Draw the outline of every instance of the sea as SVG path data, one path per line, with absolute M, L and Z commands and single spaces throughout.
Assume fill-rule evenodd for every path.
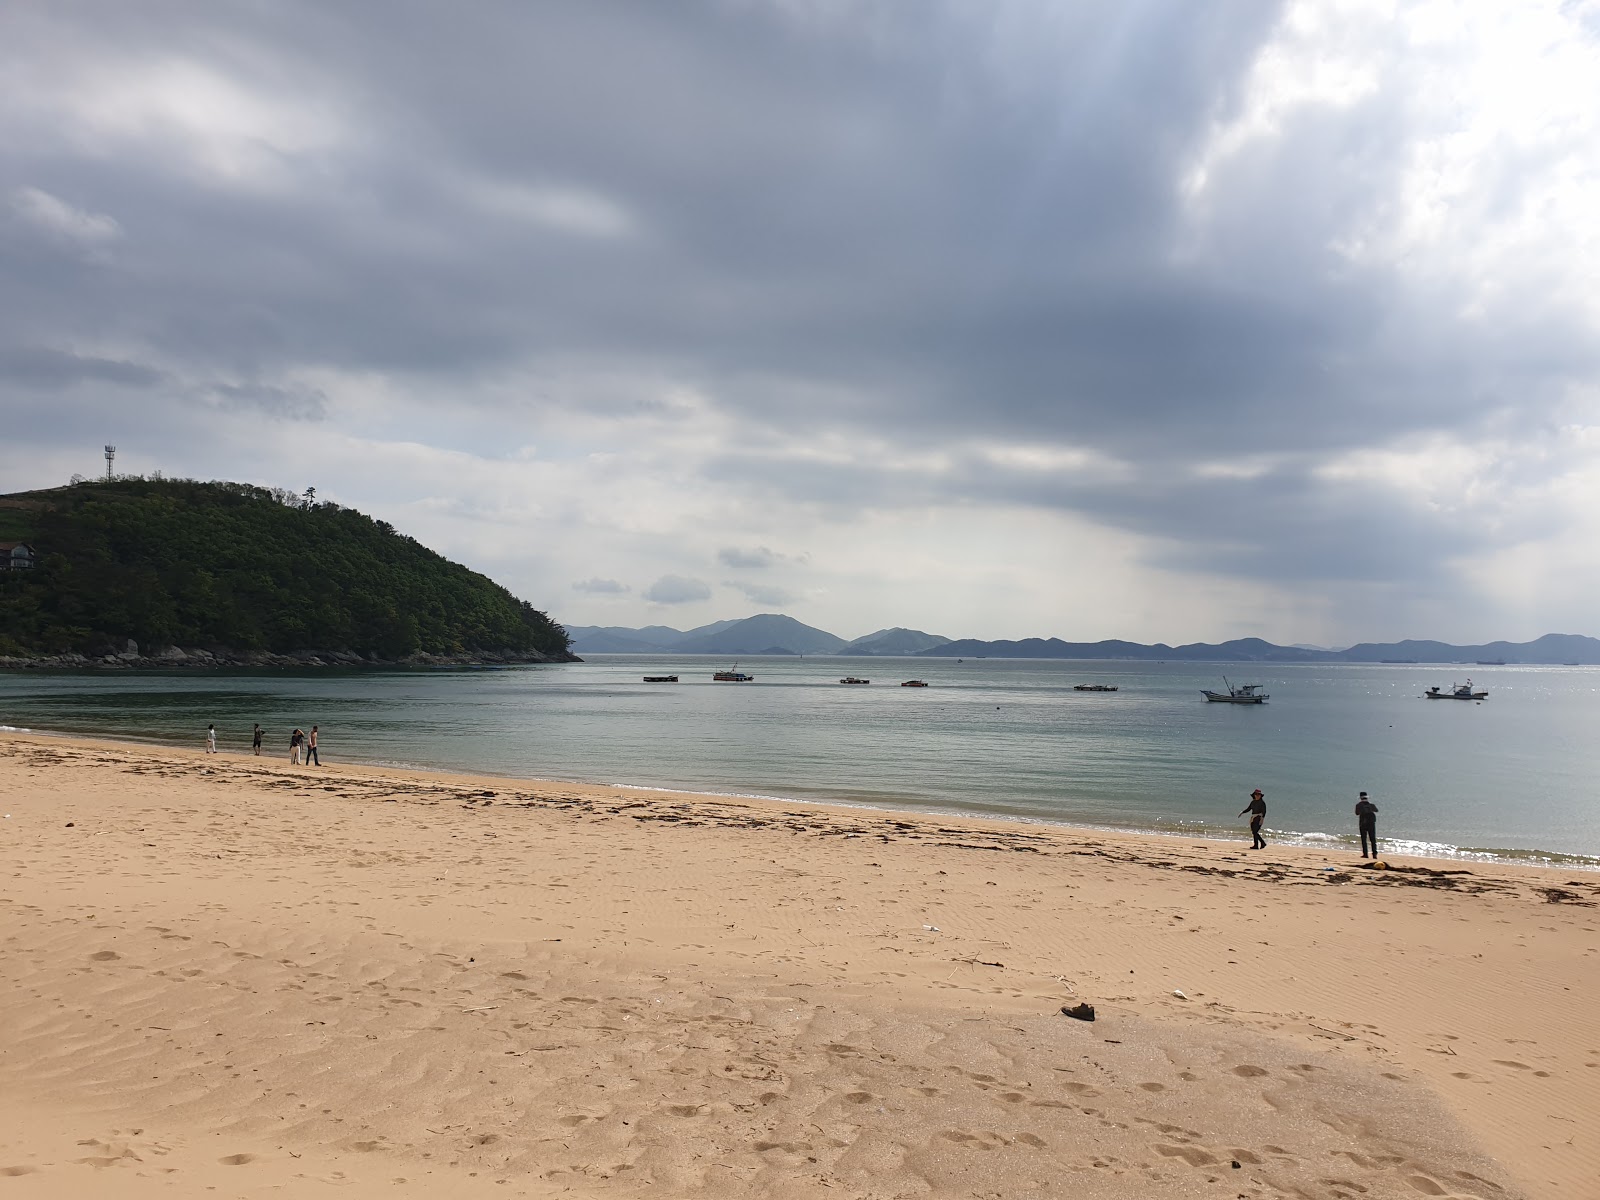
M 1277 664 L 767 656 L 739 660 L 752 683 L 714 683 L 713 672 L 733 664 L 701 657 L 596 655 L 581 663 L 475 668 L 0 673 L 0 727 L 199 747 L 213 722 L 224 750 L 247 750 L 254 722 L 266 728 L 268 753 L 287 759 L 290 730 L 318 723 L 324 761 L 378 764 L 1017 820 L 1212 838 L 1242 838 L 1249 792 L 1264 790 L 1270 840 L 1354 851 L 1356 794 L 1372 795 L 1386 853 L 1600 869 L 1600 667 Z M 1208 703 L 1201 689 L 1223 690 L 1224 679 L 1260 685 L 1271 698 L 1261 707 Z M 1482 702 L 1424 699 L 1425 689 L 1466 681 L 1489 694 Z M 1115 692 L 1076 692 L 1077 684 L 1113 685 Z M 673 675 L 678 683 L 645 683 L 644 675 Z M 868 685 L 841 685 L 851 675 L 870 678 Z

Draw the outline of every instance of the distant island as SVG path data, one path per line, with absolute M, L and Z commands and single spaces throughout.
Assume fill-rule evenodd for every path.
M 573 660 L 568 635 L 557 623 L 485 576 L 445 559 L 387 524 L 348 508 L 283 491 L 236 483 L 126 477 L 0 497 L 0 666 L 360 665 L 410 662 L 465 663 Z
M 1550 634 L 1525 644 L 1498 641 L 1482 645 L 1459 646 L 1436 641 L 1410 640 L 1391 643 L 1363 643 L 1339 651 L 1302 646 L 1281 646 L 1256 638 L 1174 646 L 1123 641 L 1069 642 L 1055 638 L 1012 640 L 951 639 L 910 629 L 888 628 L 850 641 L 780 614 L 762 614 L 735 621 L 722 621 L 683 632 L 663 625 L 639 628 L 567 626 L 574 651 L 581 654 L 622 653 L 658 653 L 719 655 L 810 654 L 976 658 L 1246 662 L 1319 662 L 1579 665 L 1600 663 L 1600 640 L 1580 635 Z

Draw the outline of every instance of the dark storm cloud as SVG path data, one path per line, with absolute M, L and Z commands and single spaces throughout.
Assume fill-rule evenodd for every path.
M 109 383 L 124 387 L 147 388 L 163 381 L 163 373 L 140 363 L 69 353 L 38 346 L 0 348 L 0 380 L 28 388 L 54 389 L 82 382 Z
M 1406 99 L 1379 87 L 1347 104 L 1299 110 L 1197 202 L 1181 182 L 1210 137 L 1241 114 L 1248 71 L 1282 16 L 1276 3 L 886 4 L 546 0 L 533 5 L 49 4 L 10 17 L 11 100 L 0 117 L 0 184 L 11 198 L 0 228 L 0 300 L 9 348 L 0 355 L 7 404 L 48 413 L 39 397 L 74 383 L 159 393 L 174 412 L 200 402 L 308 419 L 334 415 L 338 401 L 292 377 L 313 370 L 397 376 L 444 405 L 511 403 L 474 385 L 509 374 L 552 372 L 562 381 L 516 404 L 630 411 L 598 377 L 664 378 L 694 385 L 734 431 L 711 477 L 822 504 L 1022 503 L 1060 509 L 1193 547 L 1173 557 L 1249 575 L 1361 579 L 1428 570 L 1486 538 L 1446 518 L 1393 518 L 1371 494 L 1317 480 L 1312 457 L 1421 432 L 1480 432 L 1516 405 L 1538 413 L 1600 366 L 1580 318 L 1558 305 L 1502 304 L 1491 324 L 1466 318 L 1448 283 L 1401 281 L 1392 262 L 1332 252 L 1383 215 L 1412 152 Z M 745 454 L 746 449 L 823 434 L 934 450 L 987 441 L 1084 448 L 1126 465 L 1120 483 L 957 464 L 886 486 L 862 468 Z M 1247 482 L 1195 482 L 1183 472 L 1197 457 L 1288 456 Z M 645 594 L 680 603 L 699 582 L 668 576 Z M 745 551 L 724 550 L 725 566 L 760 567 Z M 1516 171 L 1499 203 L 1516 208 Z

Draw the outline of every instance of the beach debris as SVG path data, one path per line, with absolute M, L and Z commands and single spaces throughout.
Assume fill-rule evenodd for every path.
M 64 824 L 66 828 L 71 828 L 75 826 L 74 822 L 70 821 Z
M 1578 893 L 1558 887 L 1544 887 L 1534 889 L 1542 893 L 1548 903 L 1557 903 L 1574 902 L 1588 906 L 1592 906 L 1583 901 Z
M 1188 998 L 1187 994 L 1182 989 L 1174 989 L 1172 995 L 1177 998 L 1187 1000 Z
M 927 931 L 941 932 L 940 928 L 935 925 L 925 923 L 922 927 Z
M 1082 1021 L 1093 1022 L 1095 1018 L 1095 1010 L 1092 1005 L 1085 1003 L 1080 1003 L 1074 1006 L 1063 1006 L 1060 1010 L 1062 1014 Z

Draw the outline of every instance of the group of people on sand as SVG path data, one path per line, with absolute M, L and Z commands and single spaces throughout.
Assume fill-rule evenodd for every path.
M 296 726 L 290 737 L 290 762 L 295 765 L 301 765 L 303 753 L 305 765 L 321 765 L 318 749 L 319 729 L 314 723 L 309 734 Z M 255 756 L 261 756 L 264 737 L 264 732 L 260 724 L 256 723 L 253 730 L 252 747 Z M 208 725 L 206 737 L 206 753 L 217 753 L 215 724 Z
M 1378 841 L 1376 829 L 1377 806 L 1370 800 L 1366 791 L 1361 791 L 1354 812 L 1357 818 L 1363 858 L 1377 859 L 1378 854 Z M 1251 794 L 1250 803 L 1237 815 L 1242 816 L 1249 814 L 1250 818 L 1249 826 L 1252 838 L 1251 849 L 1263 849 L 1267 844 L 1261 833 L 1267 811 L 1263 791 L 1257 787 Z

